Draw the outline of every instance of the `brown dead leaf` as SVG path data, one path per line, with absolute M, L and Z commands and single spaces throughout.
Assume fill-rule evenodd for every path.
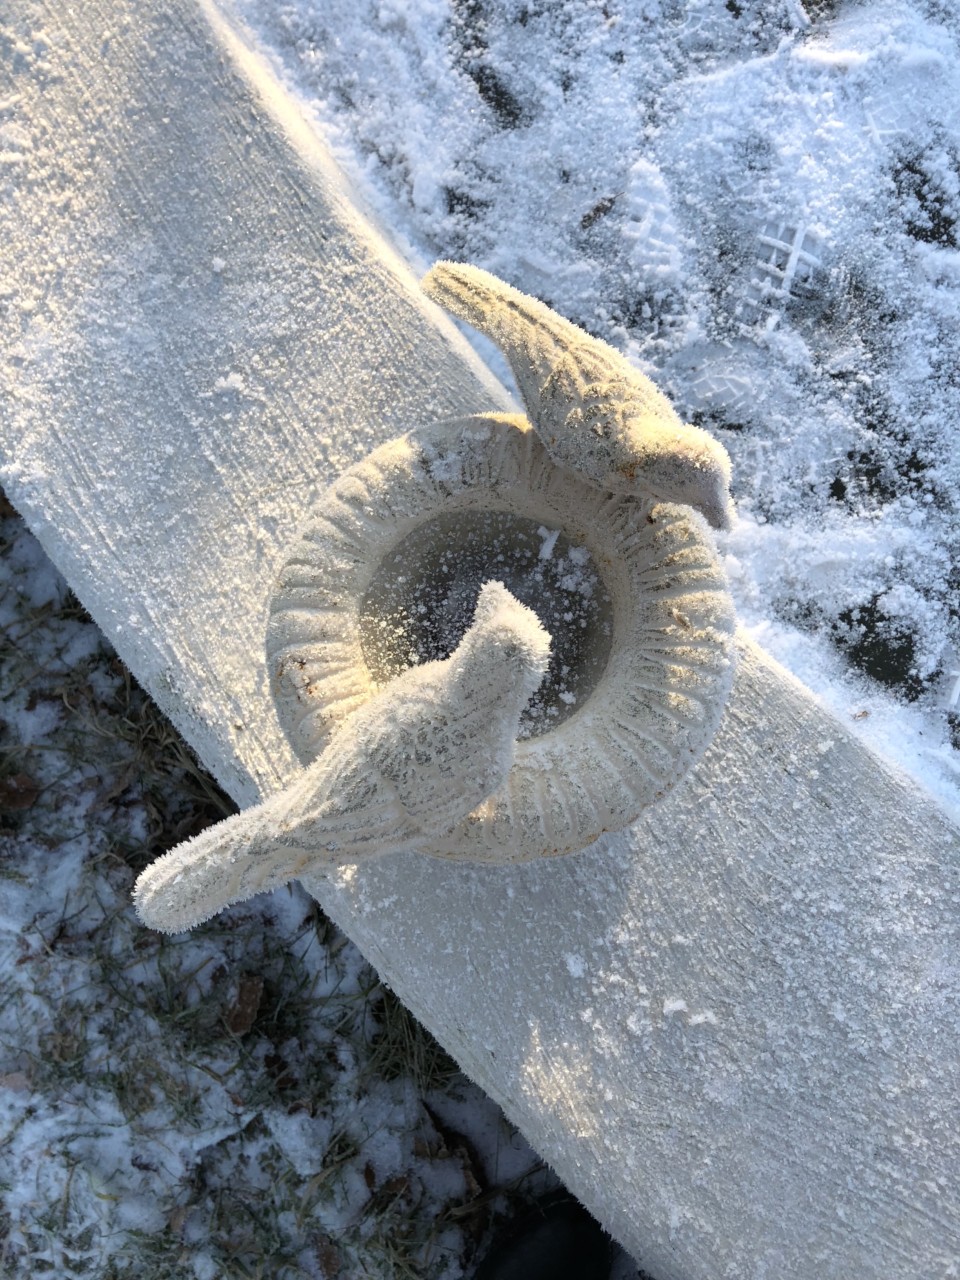
M 139 766 L 135 763 L 131 763 L 125 770 L 121 771 L 118 775 L 99 790 L 91 806 L 93 811 L 104 808 L 124 793 L 135 781 L 139 772 Z
M 380 1189 L 380 1193 L 384 1200 L 389 1200 L 401 1197 L 409 1190 L 409 1180 L 407 1176 L 403 1175 L 398 1175 L 387 1180 Z
M 340 1275 L 342 1263 L 339 1251 L 330 1237 L 325 1235 L 317 1238 L 315 1249 L 317 1258 L 322 1270 L 325 1280 L 335 1280 Z
M 32 1088 L 29 1078 L 24 1072 L 16 1071 L 0 1075 L 0 1089 L 5 1089 L 17 1093 L 23 1093 L 30 1092 Z
M 253 1026 L 259 1010 L 264 987 L 263 978 L 259 975 L 244 975 L 240 981 L 237 997 L 226 1018 L 228 1029 L 235 1035 L 243 1035 L 249 1032 Z
M 189 1211 L 188 1206 L 183 1205 L 179 1205 L 174 1207 L 169 1216 L 168 1222 L 170 1230 L 175 1234 L 179 1234 L 183 1231 Z
M 5 810 L 9 812 L 22 811 L 30 808 L 36 800 L 40 792 L 40 786 L 26 773 L 19 772 L 0 779 L 0 810 Z

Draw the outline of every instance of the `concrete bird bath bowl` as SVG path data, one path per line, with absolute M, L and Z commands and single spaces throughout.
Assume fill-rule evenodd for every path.
M 331 485 L 283 567 L 271 603 L 266 656 L 281 723 L 298 757 L 307 765 L 323 750 L 332 732 L 383 684 L 416 661 L 446 656 L 467 626 L 481 582 L 495 576 L 536 612 L 554 640 L 550 673 L 526 713 L 507 784 L 446 837 L 424 849 L 437 856 L 486 862 L 519 862 L 583 849 L 605 831 L 622 829 L 685 777 L 716 731 L 733 677 L 733 607 L 713 544 L 702 521 L 686 508 L 629 495 L 604 493 L 553 463 L 524 418 L 490 414 L 433 425 L 384 444 Z

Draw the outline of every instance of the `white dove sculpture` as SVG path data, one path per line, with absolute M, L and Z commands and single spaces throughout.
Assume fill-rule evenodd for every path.
M 318 759 L 284 790 L 257 806 L 217 824 L 159 858 L 140 875 L 133 892 L 136 909 L 146 926 L 165 932 L 178 932 L 195 926 L 231 904 L 278 887 L 307 870 L 417 848 L 452 829 L 503 785 L 511 768 L 521 712 L 546 673 L 552 640 L 533 611 L 517 600 L 500 582 L 488 581 L 481 589 L 471 625 L 450 657 L 411 668 L 385 686 L 342 725 Z
M 729 492 L 731 465 L 727 451 L 704 430 L 684 423 L 660 390 L 610 345 L 593 337 L 539 301 L 504 283 L 492 274 L 470 265 L 441 261 L 422 280 L 423 291 L 455 315 L 489 336 L 503 350 L 511 367 L 531 423 L 555 464 L 576 471 L 600 489 L 618 493 L 645 493 L 658 500 L 679 503 L 697 508 L 714 528 L 730 528 L 732 508 Z

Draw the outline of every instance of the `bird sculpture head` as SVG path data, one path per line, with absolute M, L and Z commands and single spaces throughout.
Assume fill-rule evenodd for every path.
M 547 671 L 551 649 L 551 638 L 532 609 L 524 605 L 499 581 L 491 580 L 483 584 L 478 597 L 471 626 L 451 656 L 453 670 L 461 674 L 465 697 L 476 698 L 484 696 L 484 691 L 499 687 L 502 699 L 509 698 L 516 706 L 517 718 L 528 700 L 535 693 Z M 516 738 L 517 726 L 511 719 L 512 738 Z
M 505 352 L 530 421 L 555 464 L 574 470 L 601 489 L 616 493 L 639 493 L 697 508 L 714 528 L 730 528 L 732 509 L 729 491 L 731 467 L 727 451 L 704 430 L 684 423 L 659 389 L 609 344 L 596 339 L 540 302 L 507 285 L 492 274 L 465 264 L 438 262 L 421 282 L 428 295 L 461 319 L 488 335 Z

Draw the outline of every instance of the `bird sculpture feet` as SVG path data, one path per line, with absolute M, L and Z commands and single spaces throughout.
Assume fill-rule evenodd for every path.
M 717 529 L 729 529 L 733 512 L 729 491 L 731 464 L 725 449 L 704 430 L 684 423 L 658 388 L 609 344 L 594 338 L 544 305 L 477 267 L 440 261 L 425 276 L 421 285 L 430 297 L 495 341 L 507 357 L 531 423 L 555 465 L 571 469 L 603 491 L 635 494 L 694 507 Z
M 145 925 L 166 933 L 192 928 L 232 904 L 277 887 L 311 869 L 368 859 L 384 853 L 414 850 L 447 833 L 504 784 L 511 767 L 521 713 L 547 671 L 551 641 L 534 612 L 522 604 L 499 582 L 487 581 L 481 589 L 471 625 L 449 658 L 412 667 L 390 682 L 341 725 L 321 755 L 286 788 L 263 803 L 218 824 L 162 856 L 141 874 L 133 891 L 136 908 Z

